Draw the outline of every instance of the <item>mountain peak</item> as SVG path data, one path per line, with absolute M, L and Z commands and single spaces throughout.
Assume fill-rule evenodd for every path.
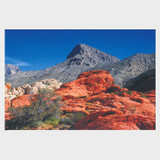
M 88 49 L 89 51 L 89 48 L 93 48 L 85 44 L 77 44 L 73 49 L 71 53 L 67 56 L 67 60 L 68 59 L 75 56 L 75 55 L 79 54 L 83 54 L 87 52 Z

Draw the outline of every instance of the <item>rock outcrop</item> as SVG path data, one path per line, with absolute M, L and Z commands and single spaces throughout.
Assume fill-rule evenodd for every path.
M 32 84 L 27 84 L 20 87 L 12 88 L 11 89 L 11 84 L 9 83 L 8 82 L 5 86 L 5 99 L 9 99 L 11 100 L 17 97 L 21 96 L 25 94 L 37 94 L 39 89 L 52 89 L 57 90 L 55 89 L 61 88 L 59 87 L 63 84 L 62 83 L 54 79 L 47 79 L 43 80 L 36 82 Z
M 26 94 L 37 94 L 39 89 L 49 89 L 53 90 L 51 89 L 57 90 L 55 89 L 61 88 L 59 87 L 63 84 L 61 82 L 56 80 L 52 78 L 53 79 L 47 79 L 36 82 L 30 85 L 29 84 L 25 85 L 22 86 L 22 87 L 25 91 Z
M 75 98 L 79 97 L 83 97 L 95 94 L 100 94 L 98 93 L 104 92 L 113 85 L 114 85 L 114 81 L 112 77 L 109 72 L 105 71 L 94 71 L 90 72 L 85 72 L 79 75 L 77 79 L 78 80 L 73 81 L 69 83 L 63 84 L 60 89 L 56 91 L 59 94 L 63 97 L 68 95 L 71 96 L 75 97 Z

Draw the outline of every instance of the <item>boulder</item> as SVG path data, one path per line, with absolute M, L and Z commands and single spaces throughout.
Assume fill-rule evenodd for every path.
M 82 97 L 91 95 L 96 94 L 100 94 L 98 93 L 104 92 L 113 85 L 114 85 L 114 81 L 112 77 L 109 72 L 105 71 L 92 71 L 88 72 L 85 72 L 79 75 L 77 79 L 69 83 L 63 84 L 60 89 L 59 88 L 56 92 L 62 96 L 62 97 L 65 96 L 69 95 L 75 97 Z

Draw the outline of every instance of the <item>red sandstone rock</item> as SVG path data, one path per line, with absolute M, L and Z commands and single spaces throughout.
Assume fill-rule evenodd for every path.
M 110 73 L 106 71 L 101 71 L 101 70 L 99 71 L 85 72 L 79 75 L 77 80 L 73 81 L 69 83 L 63 84 L 60 89 L 57 90 L 57 93 L 63 97 L 64 96 L 69 95 L 75 97 L 81 97 L 88 96 L 94 94 L 98 94 L 102 92 L 104 92 L 113 85 L 114 85 L 114 81 L 113 78 Z
M 61 88 L 56 91 L 59 97 L 60 95 L 64 104 L 61 109 L 65 112 L 83 112 L 89 114 L 83 121 L 77 122 L 77 125 L 74 125 L 74 129 L 125 129 L 129 130 L 136 129 L 154 129 L 155 121 L 155 91 L 149 91 L 145 93 L 134 91 L 128 91 L 128 89 L 119 87 L 115 85 L 112 77 L 109 72 L 105 71 L 92 71 L 88 72 L 85 72 L 79 75 L 77 80 L 62 85 Z M 12 106 L 18 107 L 19 106 L 28 106 L 31 104 L 31 100 L 30 95 L 24 95 L 19 97 L 12 100 Z M 97 115 L 99 117 L 94 118 L 94 123 L 88 123 L 86 119 L 91 116 L 92 118 Z M 110 114 L 106 116 L 99 116 L 103 113 L 107 114 L 110 110 L 114 110 L 115 114 Z M 10 102 L 6 102 L 6 110 L 8 107 Z M 51 99 L 53 100 L 56 98 L 54 97 Z
M 11 90 L 11 84 L 10 83 L 6 83 L 5 86 L 9 92 L 10 88 Z
M 11 108 L 11 100 L 7 99 L 5 99 L 5 111 L 7 111 L 10 106 Z
M 142 115 L 130 115 L 124 114 L 115 110 L 111 110 L 109 111 L 104 111 L 93 113 L 87 116 L 76 123 L 69 129 L 72 130 L 112 130 L 154 130 L 155 128 L 155 119 L 151 117 L 147 117 Z
M 16 98 L 15 97 L 12 101 L 12 106 L 16 107 L 15 108 L 19 107 L 30 106 L 33 99 L 33 96 L 31 95 L 23 95 L 21 96 L 20 96 Z

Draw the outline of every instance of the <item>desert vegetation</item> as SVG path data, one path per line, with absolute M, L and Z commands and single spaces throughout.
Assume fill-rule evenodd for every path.
M 14 106 L 11 107 L 7 110 L 10 112 L 12 119 L 8 121 L 7 120 L 6 127 L 8 129 L 22 129 L 26 127 L 32 128 L 33 127 L 37 127 L 41 125 L 42 123 L 51 119 L 55 121 L 60 118 L 61 113 L 60 109 L 61 105 L 62 105 L 60 101 L 60 97 L 56 97 L 53 102 L 51 98 L 57 96 L 53 90 L 49 90 L 43 89 L 38 91 L 38 94 L 34 95 L 31 95 L 32 102 L 30 106 L 27 106 L 15 108 Z
M 60 108 L 61 108 L 63 104 L 60 97 L 53 91 L 55 90 L 43 89 L 39 89 L 38 94 L 34 95 L 34 94 L 29 97 L 32 101 L 30 106 L 26 106 L 20 107 L 22 106 L 17 107 L 13 106 L 7 109 L 10 114 L 10 117 L 12 117 L 10 120 L 6 121 L 6 129 L 9 130 L 18 130 L 35 129 L 38 127 L 42 126 L 43 127 L 49 125 L 52 129 L 56 129 L 56 127 L 60 128 L 61 129 L 66 129 L 78 121 L 82 118 L 86 116 L 86 115 L 87 114 L 78 112 L 70 113 L 63 113 Z

